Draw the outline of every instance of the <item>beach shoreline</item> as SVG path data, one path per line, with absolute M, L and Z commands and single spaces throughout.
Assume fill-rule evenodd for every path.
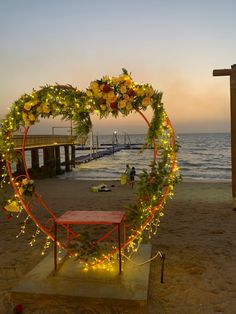
M 149 313 L 169 313 L 173 314 L 194 313 L 233 313 L 236 307 L 236 277 L 235 273 L 236 249 L 235 213 L 232 209 L 231 182 L 193 182 L 185 181 L 174 188 L 175 195 L 167 204 L 158 233 L 151 241 L 153 254 L 159 250 L 166 255 L 165 265 L 164 284 L 160 284 L 160 262 L 154 260 L 151 264 L 149 295 L 148 299 Z M 134 202 L 136 195 L 136 190 L 126 186 L 121 186 L 118 180 L 104 182 L 112 191 L 99 193 L 91 192 L 91 187 L 103 181 L 75 180 L 62 180 L 53 178 L 36 181 L 36 188 L 48 206 L 59 214 L 68 210 L 121 210 L 124 206 Z M 7 221 L 3 210 L 0 219 L 2 232 L 1 239 L 0 285 L 2 293 L 0 305 L 0 313 L 11 313 L 13 305 L 10 295 L 11 290 L 23 276 L 42 260 L 41 251 L 46 237 L 41 233 L 34 247 L 29 246 L 29 238 L 36 229 L 32 221 L 28 223 L 25 234 L 16 239 L 17 234 L 20 228 L 20 222 L 16 220 Z M 26 305 L 24 313 L 78 313 L 78 305 L 58 303 L 50 304 L 45 300 Z

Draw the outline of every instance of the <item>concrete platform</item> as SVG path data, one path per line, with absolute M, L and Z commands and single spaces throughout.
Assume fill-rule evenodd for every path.
M 19 302 L 28 297 L 32 300 L 33 297 L 38 298 L 39 296 L 48 298 L 53 297 L 59 297 L 64 299 L 68 298 L 69 302 L 73 299 L 79 302 L 90 302 L 109 304 L 128 304 L 137 306 L 143 308 L 147 306 L 149 280 L 150 267 L 150 263 L 140 266 L 127 261 L 123 265 L 123 270 L 120 275 L 118 271 L 118 260 L 112 272 L 102 269 L 84 271 L 79 262 L 69 257 L 55 274 L 53 274 L 54 261 L 53 258 L 53 251 L 22 279 L 12 291 L 13 300 Z M 151 255 L 151 245 L 141 245 L 139 251 L 131 259 L 138 264 L 150 259 Z

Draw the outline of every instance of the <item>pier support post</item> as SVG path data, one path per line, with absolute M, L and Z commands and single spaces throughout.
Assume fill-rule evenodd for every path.
M 34 148 L 30 150 L 31 154 L 31 169 L 29 169 L 29 171 L 30 175 L 34 178 L 37 178 L 38 177 L 40 172 L 39 161 L 39 153 L 38 148 Z
M 31 150 L 31 159 L 32 169 L 37 170 L 39 169 L 39 153 L 37 148 L 35 148 Z
M 64 146 L 65 156 L 65 171 L 67 172 L 71 171 L 70 162 L 69 146 L 70 145 L 66 145 Z
M 75 145 L 71 145 L 71 167 L 75 168 L 75 154 L 76 150 L 75 149 Z
M 44 168 L 44 174 L 45 174 L 51 177 L 52 175 L 53 177 L 56 173 L 55 168 L 55 160 L 54 151 L 54 147 L 45 147 L 43 150 Z
M 55 160 L 56 174 L 60 174 L 62 173 L 61 166 L 60 150 L 60 146 L 55 146 Z

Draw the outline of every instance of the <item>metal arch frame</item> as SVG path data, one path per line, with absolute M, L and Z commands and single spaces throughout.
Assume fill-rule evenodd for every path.
M 7 159 L 6 161 L 7 169 L 15 194 L 20 201 L 24 209 L 29 216 L 39 229 L 48 236 L 51 240 L 55 242 L 55 238 L 53 233 L 36 218 L 31 211 L 29 207 L 29 203 L 26 203 L 20 194 L 16 182 L 16 180 L 13 175 L 11 167 L 11 162 Z M 137 229 L 131 234 L 128 240 L 122 244 L 121 249 L 125 248 L 132 242 L 137 238 L 138 234 L 144 230 L 154 217 L 156 212 L 161 208 L 164 201 L 167 195 L 170 190 L 171 189 L 167 186 L 164 191 L 161 198 L 158 203 L 153 207 L 149 207 L 150 214 L 144 223 Z M 26 178 L 30 179 L 30 177 L 27 168 L 25 157 L 25 146 L 29 127 L 25 127 L 24 134 L 21 152 L 24 169 Z M 35 189 L 34 194 L 39 204 L 50 214 L 51 218 L 54 222 L 57 217 L 54 212 L 50 209 L 36 190 Z M 170 133 L 171 138 L 172 146 L 175 146 L 175 142 L 174 131 L 170 121 L 166 114 L 165 121 Z M 117 254 L 119 249 L 116 248 L 107 256 L 98 260 L 94 265 L 100 264 L 105 260 Z M 176 154 L 174 154 L 174 158 L 172 159 L 172 163 L 171 170 L 169 176 L 173 175 L 176 165 Z M 144 114 L 139 110 L 135 109 L 141 116 L 145 121 L 150 128 L 150 123 Z M 154 143 L 153 156 L 153 160 L 156 161 L 157 155 L 157 149 L 155 141 Z M 74 236 L 76 236 L 76 234 L 72 229 L 67 226 L 62 225 L 66 230 Z M 113 232 L 109 231 L 107 234 L 105 234 L 99 239 L 96 241 L 98 242 L 107 237 Z M 57 246 L 67 249 L 66 245 L 61 242 L 57 240 Z

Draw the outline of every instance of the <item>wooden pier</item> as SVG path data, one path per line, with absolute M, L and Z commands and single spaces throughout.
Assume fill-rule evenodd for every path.
M 137 149 L 139 150 L 143 148 L 143 143 L 133 143 L 124 141 L 124 144 L 119 144 L 117 139 L 116 141 L 112 140 L 112 143 L 101 143 L 99 146 L 97 141 L 97 146 L 85 146 L 84 143 L 80 143 L 77 138 L 71 135 L 56 135 L 28 135 L 26 141 L 24 151 L 30 151 L 31 159 L 31 167 L 28 171 L 32 177 L 51 177 L 63 173 L 64 171 L 69 172 L 77 164 L 86 163 L 92 160 L 108 156 L 125 149 Z M 15 145 L 15 149 L 21 153 L 22 149 L 23 135 L 17 135 L 13 138 Z M 16 167 L 19 174 L 24 173 L 24 168 L 22 162 L 19 161 Z M 85 153 L 84 155 L 76 157 L 76 150 L 85 151 L 89 151 L 89 153 Z M 43 165 L 40 167 L 40 150 L 42 150 L 43 158 Z M 61 154 L 65 155 L 65 160 L 61 162 Z
M 94 159 L 102 158 L 102 157 L 111 155 L 124 149 L 129 149 L 129 146 L 120 144 L 122 145 L 117 144 L 117 145 L 109 147 L 105 149 L 97 151 L 81 156 L 75 158 L 75 164 L 87 163 L 88 162 Z
M 40 177 L 52 177 L 56 175 L 61 174 L 65 171 L 68 172 L 72 170 L 72 167 L 75 167 L 75 145 L 80 144 L 75 137 L 71 136 L 63 135 L 28 135 L 26 141 L 24 151 L 30 151 L 31 157 L 31 167 L 29 170 L 30 175 L 37 178 Z M 21 153 L 22 149 L 23 135 L 15 135 L 13 139 L 15 145 L 15 149 Z M 16 165 L 17 173 L 19 174 L 24 173 L 24 168 L 23 164 L 20 160 Z M 39 150 L 43 150 L 43 164 L 40 168 L 39 156 L 40 156 Z M 64 149 L 65 161 L 62 163 L 61 160 L 61 147 L 65 148 Z M 62 170 L 62 165 L 65 167 Z

